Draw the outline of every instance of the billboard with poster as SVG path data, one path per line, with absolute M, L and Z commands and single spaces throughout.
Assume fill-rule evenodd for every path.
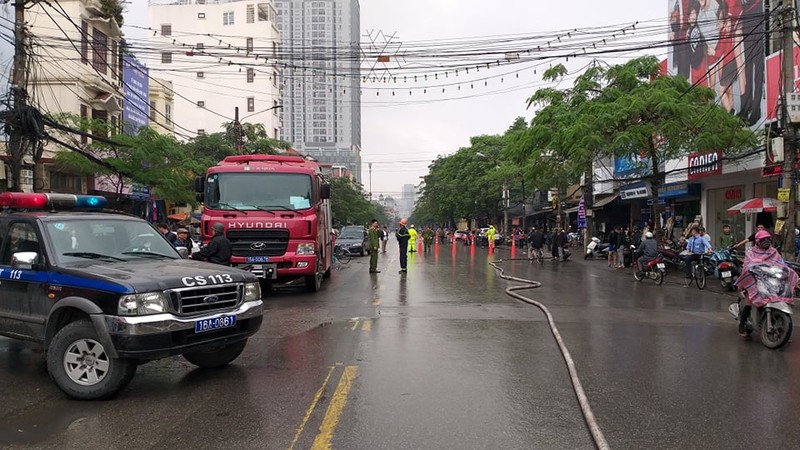
M 763 99 L 765 79 L 765 41 L 766 19 L 763 0 L 669 0 L 670 42 L 667 63 L 667 74 L 672 75 L 682 75 L 693 83 L 711 88 L 716 92 L 721 106 L 744 119 L 751 126 L 761 126 L 766 108 Z

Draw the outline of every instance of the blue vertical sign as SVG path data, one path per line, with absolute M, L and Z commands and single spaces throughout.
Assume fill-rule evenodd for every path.
M 586 229 L 586 215 L 585 200 L 585 196 L 582 195 L 579 202 L 578 211 L 578 225 L 577 223 L 579 229 Z
M 132 56 L 127 55 L 123 57 L 123 89 L 124 93 L 122 117 L 123 125 L 123 131 L 127 134 L 135 134 L 142 127 L 149 125 L 149 80 L 148 69 Z

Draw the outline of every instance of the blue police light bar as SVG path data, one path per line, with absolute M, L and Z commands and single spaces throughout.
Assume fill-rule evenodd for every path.
M 76 208 L 91 208 L 96 209 L 103 208 L 107 205 L 107 201 L 106 197 L 102 196 L 80 195 L 76 195 Z

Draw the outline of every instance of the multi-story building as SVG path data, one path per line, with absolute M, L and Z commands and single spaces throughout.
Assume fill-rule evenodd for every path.
M 33 3 L 25 13 L 30 38 L 40 43 L 32 56 L 27 87 L 29 102 L 43 113 L 55 116 L 68 113 L 85 118 L 107 120 L 115 130 L 122 117 L 122 90 L 120 56 L 122 34 L 116 20 L 105 13 L 99 0 L 61 0 L 57 8 L 47 3 Z M 52 143 L 46 143 L 42 157 L 37 161 L 25 158 L 20 188 L 25 191 L 47 191 L 77 193 L 85 192 L 91 181 L 82 176 L 65 172 L 56 165 L 50 164 L 55 153 L 60 147 Z M 89 140 L 86 136 L 70 138 L 75 145 L 87 144 Z M 71 41 L 75 46 L 60 45 L 66 40 Z
M 174 91 L 174 129 L 177 136 L 185 138 L 222 131 L 224 123 L 232 120 L 238 106 L 240 121 L 262 124 L 270 138 L 282 139 L 278 109 L 280 108 L 279 75 L 275 65 L 279 42 L 279 33 L 275 23 L 277 15 L 271 0 L 180 0 L 163 3 L 151 2 L 148 10 L 149 26 L 153 31 L 148 40 L 148 46 L 158 48 L 157 52 L 145 53 L 143 60 L 153 73 L 172 83 Z
M 411 184 L 404 184 L 402 187 L 402 196 L 400 200 L 399 208 L 399 212 L 402 217 L 407 217 L 412 214 L 416 201 L 417 193 L 417 189 L 415 185 Z
M 276 0 L 278 24 L 282 39 L 279 54 L 281 62 L 283 82 L 281 83 L 283 106 L 281 113 L 284 129 L 284 140 L 292 143 L 294 148 L 321 161 L 346 166 L 358 182 L 362 182 L 361 161 L 360 63 L 360 8 L 358 0 Z
M 149 85 L 149 111 L 150 115 L 149 120 L 150 127 L 157 132 L 163 134 L 174 135 L 174 122 L 173 118 L 174 104 L 174 95 L 172 82 L 165 80 L 155 79 Z

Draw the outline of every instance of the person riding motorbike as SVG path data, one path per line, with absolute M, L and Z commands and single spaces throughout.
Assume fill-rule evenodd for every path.
M 755 245 L 746 251 L 742 273 L 734 285 L 745 294 L 745 305 L 739 315 L 739 324 L 738 331 L 741 336 L 746 337 L 747 333 L 746 324 L 752 310 L 752 305 L 760 307 L 770 300 L 760 298 L 757 285 L 758 281 L 751 271 L 754 266 L 761 265 L 783 266 L 787 268 L 788 282 L 792 292 L 797 282 L 797 274 L 788 266 L 772 243 L 770 232 L 761 229 L 755 235 Z
M 637 253 L 641 254 L 637 261 L 639 273 L 643 271 L 646 264 L 650 261 L 658 257 L 658 243 L 653 237 L 653 233 L 648 231 L 644 234 L 641 242 L 636 250 Z

